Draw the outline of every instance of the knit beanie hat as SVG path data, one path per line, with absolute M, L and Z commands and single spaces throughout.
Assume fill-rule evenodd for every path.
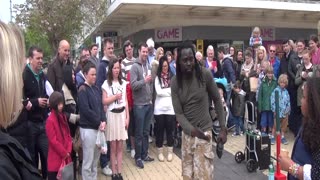
M 59 92 L 58 91 L 54 91 L 49 98 L 49 104 L 52 109 L 57 109 L 59 103 L 63 103 L 64 99 L 63 100 L 63 95 Z

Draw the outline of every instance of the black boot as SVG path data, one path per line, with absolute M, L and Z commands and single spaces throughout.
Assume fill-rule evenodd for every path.
M 123 178 L 120 172 L 118 175 L 117 173 L 118 180 L 123 180 Z
M 112 174 L 111 178 L 113 179 L 111 180 L 118 180 L 118 178 L 117 174 Z

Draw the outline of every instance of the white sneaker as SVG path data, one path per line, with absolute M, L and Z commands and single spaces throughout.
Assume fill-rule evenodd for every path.
M 108 164 L 106 167 L 102 169 L 102 173 L 107 176 L 111 176 L 112 175 L 112 171 L 109 167 Z
M 135 150 L 133 148 L 131 151 L 131 158 L 134 158 L 135 156 Z
M 150 135 L 148 141 L 149 139 L 149 143 L 152 143 L 153 141 L 152 137 Z

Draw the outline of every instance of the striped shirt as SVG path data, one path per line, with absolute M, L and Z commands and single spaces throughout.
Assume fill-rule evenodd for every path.
M 121 65 L 121 69 L 122 75 L 125 80 L 127 79 L 127 75 L 131 68 L 134 63 L 135 59 L 134 57 L 130 60 L 126 59 L 128 58 L 123 59 Z

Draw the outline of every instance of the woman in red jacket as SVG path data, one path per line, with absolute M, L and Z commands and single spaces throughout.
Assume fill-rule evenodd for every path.
M 47 120 L 46 127 L 46 131 L 48 139 L 49 144 L 48 153 L 48 180 L 55 180 L 61 164 L 64 160 L 65 161 L 71 162 L 70 154 L 72 149 L 72 139 L 70 135 L 70 132 L 65 114 L 61 112 L 63 112 L 64 100 L 62 94 L 58 92 L 53 92 L 50 97 L 49 101 L 51 112 Z

